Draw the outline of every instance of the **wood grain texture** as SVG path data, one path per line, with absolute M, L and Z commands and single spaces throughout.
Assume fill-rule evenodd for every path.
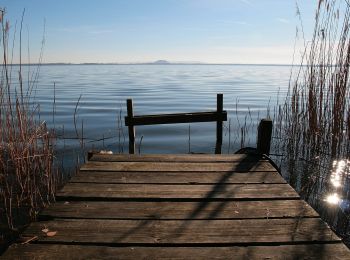
M 44 219 L 63 218 L 75 218 L 116 219 L 231 219 L 270 218 L 305 217 L 318 217 L 318 215 L 311 207 L 301 200 L 275 200 L 271 201 L 228 201 L 220 202 L 216 201 L 208 202 L 160 202 L 105 202 L 83 201 L 74 201 L 58 202 L 43 210 L 40 214 L 40 218 Z
M 225 154 L 221 155 L 209 154 L 179 154 L 175 155 L 171 154 L 144 154 L 140 155 L 136 154 L 104 154 L 94 153 L 90 159 L 90 161 L 121 162 L 228 162 L 253 161 L 258 162 L 262 157 L 258 156 L 243 154 Z
M 287 182 L 276 172 L 255 172 L 255 174 L 238 172 L 111 172 L 113 171 L 108 172 L 84 171 L 80 171 L 79 173 L 71 178 L 70 182 L 79 182 L 102 183 L 130 184 L 134 183 L 165 184 L 214 184 L 218 183 L 235 184 L 239 184 L 244 183 L 249 184 L 278 183 L 282 184 Z
M 256 161 L 235 162 L 229 163 L 225 162 L 215 163 L 205 162 L 197 163 L 185 162 L 187 163 L 179 162 L 110 162 L 90 161 L 81 166 L 81 170 L 100 171 L 166 171 L 168 172 L 173 171 L 177 172 L 200 171 L 239 171 L 243 172 L 262 171 L 277 171 L 269 162 L 265 161 L 261 161 L 255 162 Z
M 117 247 L 72 245 L 31 244 L 27 245 L 12 245 L 2 258 L 5 259 L 72 259 L 109 259 L 114 258 L 127 260 L 142 259 L 264 259 L 293 260 L 298 259 L 321 260 L 342 260 L 349 259 L 349 250 L 344 244 L 323 244 L 301 245 L 262 246 L 252 246 L 242 247 L 238 246 L 226 247 Z
M 105 244 L 121 245 L 124 244 L 172 244 L 176 245 L 187 244 L 214 244 L 222 245 L 226 244 L 253 245 L 267 243 L 296 243 L 314 241 L 331 242 L 342 241 L 328 227 L 320 218 L 303 218 L 301 219 L 265 219 L 243 220 L 189 220 L 185 221 L 179 220 L 105 220 L 71 220 L 61 219 L 49 221 L 37 222 L 30 225 L 23 234 L 26 237 L 30 237 L 37 236 L 39 242 L 61 243 L 76 243 Z M 41 230 L 45 228 L 57 232 L 55 236 L 48 236 Z
M 89 198 L 112 199 L 199 199 L 203 200 L 222 199 L 298 199 L 299 195 L 287 184 L 238 184 L 196 185 L 144 184 L 106 184 L 84 183 L 69 183 L 62 188 L 57 194 L 57 199 L 62 200 L 76 198 Z

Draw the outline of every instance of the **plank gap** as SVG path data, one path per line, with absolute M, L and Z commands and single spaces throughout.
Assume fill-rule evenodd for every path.
M 239 246 L 245 247 L 252 246 L 273 246 L 296 245 L 303 245 L 326 244 L 341 244 L 342 242 L 341 240 L 337 241 L 328 241 L 316 240 L 312 241 L 308 240 L 303 241 L 277 242 L 246 242 L 224 243 L 173 243 L 134 243 L 130 242 L 124 243 L 102 242 L 81 242 L 69 241 L 71 242 L 65 241 L 44 241 L 40 240 L 38 241 L 31 242 L 31 244 L 45 244 L 68 245 L 84 245 L 97 246 L 120 247 L 180 247 L 216 247 Z

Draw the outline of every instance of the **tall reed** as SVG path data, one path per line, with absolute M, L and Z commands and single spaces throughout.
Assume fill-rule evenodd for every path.
M 13 229 L 35 217 L 38 210 L 49 203 L 54 197 L 58 177 L 54 168 L 53 160 L 54 156 L 53 150 L 54 142 L 53 133 L 47 128 L 46 123 L 40 120 L 40 108 L 35 103 L 33 92 L 39 72 L 39 66 L 32 73 L 28 73 L 28 78 L 24 81 L 23 72 L 21 46 L 23 16 L 19 32 L 20 36 L 19 49 L 19 65 L 14 65 L 12 62 L 13 53 L 16 51 L 9 41 L 15 37 L 10 35 L 10 25 L 8 21 L 5 21 L 5 10 L 0 10 L 0 39 L 1 45 L 0 50 L 2 62 L 1 66 L 0 85 L 0 205 L 4 210 L 1 214 L 1 221 L 6 223 L 9 228 Z M 17 32 L 14 26 L 14 34 Z M 27 67 L 29 72 L 30 67 Z
M 343 173 L 336 173 L 343 182 L 335 184 L 332 177 L 335 173 L 334 165 L 344 161 L 347 166 L 350 159 L 350 102 L 349 77 L 350 55 L 350 37 L 349 33 L 350 9 L 347 0 L 319 0 L 316 12 L 314 29 L 311 41 L 305 44 L 301 64 L 293 67 L 288 93 L 285 102 L 278 106 L 275 119 L 275 150 L 279 153 L 285 155 L 281 159 L 282 168 L 286 169 L 285 174 L 291 183 L 299 192 L 308 201 L 326 217 L 329 216 L 329 210 L 331 206 L 327 201 L 336 202 L 338 210 L 344 218 L 342 222 L 346 224 L 339 231 L 345 234 L 348 227 L 348 209 L 344 207 L 349 189 L 349 167 L 343 169 Z M 333 214 L 333 218 L 327 219 L 336 226 L 340 217 Z M 329 200 L 330 196 L 334 196 L 333 191 L 338 196 L 336 201 Z

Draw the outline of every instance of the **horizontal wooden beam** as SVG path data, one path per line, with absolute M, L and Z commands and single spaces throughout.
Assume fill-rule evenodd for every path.
M 192 212 L 197 212 L 199 203 L 191 201 L 181 202 L 159 201 L 122 201 L 58 201 L 40 213 L 39 220 L 45 220 L 61 218 L 108 219 L 151 219 L 172 220 L 209 219 L 243 219 L 262 219 L 271 218 L 320 217 L 304 200 L 262 200 L 258 201 L 227 201 L 224 203 L 221 201 L 207 201 L 204 206 L 196 215 Z
M 287 184 L 226 184 L 222 182 L 215 184 L 180 185 L 178 184 L 118 184 L 74 183 L 72 182 L 65 185 L 56 195 L 56 201 L 76 200 L 127 201 L 201 201 L 205 204 L 208 201 L 214 201 L 271 200 L 291 200 L 300 199 L 299 196 L 292 187 Z
M 90 245 L 89 246 L 83 245 L 47 244 L 15 244 L 3 255 L 4 259 L 99 259 L 110 259 L 115 256 L 120 259 L 128 260 L 141 259 L 171 259 L 175 257 L 179 259 L 212 259 L 220 257 L 222 259 L 284 259 L 282 258 L 297 259 L 303 258 L 306 259 L 347 259 L 349 249 L 343 244 L 336 244 L 332 243 L 328 244 L 314 242 L 313 244 L 294 245 L 254 246 L 217 246 L 205 247 L 201 246 L 191 247 L 161 247 L 157 246 L 149 247 L 134 246 L 124 247 L 114 247 Z
M 270 219 L 264 219 L 224 220 L 200 220 L 184 222 L 183 220 L 169 220 L 165 221 L 153 220 L 117 220 L 95 219 L 60 219 L 49 221 L 35 222 L 30 225 L 23 234 L 23 237 L 37 237 L 36 243 L 70 243 L 90 245 L 133 246 L 137 245 L 150 246 L 155 245 L 159 246 L 170 245 L 174 246 L 189 245 L 205 246 L 212 245 L 241 245 L 246 246 L 254 244 L 265 245 L 289 243 L 340 243 L 341 239 L 335 235 L 332 231 L 320 218 Z M 47 227 L 57 232 L 54 236 L 43 235 L 43 227 Z M 293 259 L 300 259 L 299 256 Z M 283 254 L 281 258 L 286 257 Z
M 227 112 L 223 111 L 219 113 L 215 111 L 216 112 L 203 112 L 185 113 L 163 114 L 153 115 L 135 116 L 131 117 L 125 116 L 125 126 L 142 125 L 168 124 L 185 123 L 208 122 L 219 121 L 227 121 Z

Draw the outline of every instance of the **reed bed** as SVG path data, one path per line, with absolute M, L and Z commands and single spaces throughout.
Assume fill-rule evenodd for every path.
M 287 96 L 284 102 L 277 106 L 275 117 L 274 136 L 274 152 L 284 155 L 279 160 L 285 176 L 296 190 L 328 220 L 342 237 L 349 237 L 349 199 L 350 125 L 350 94 L 349 85 L 350 41 L 349 29 L 350 15 L 350 7 L 347 0 L 320 0 L 316 9 L 314 31 L 310 42 L 305 41 L 301 64 L 293 67 Z
M 59 179 L 58 173 L 55 169 L 54 162 L 54 147 L 55 143 L 54 132 L 49 130 L 45 122 L 40 120 L 40 108 L 35 102 L 33 93 L 39 72 L 40 66 L 35 67 L 28 75 L 27 79 L 23 78 L 21 49 L 23 16 L 19 29 L 15 24 L 13 28 L 5 18 L 5 10 L 0 10 L 0 51 L 2 58 L 0 81 L 0 200 L 0 209 L 1 223 L 10 229 L 15 230 L 35 217 L 38 210 L 47 205 L 54 199 L 54 195 Z M 18 50 L 20 64 L 14 65 L 11 59 Z M 14 45 L 16 30 L 19 34 L 19 49 L 15 49 Z M 32 67 L 27 67 L 28 71 Z

